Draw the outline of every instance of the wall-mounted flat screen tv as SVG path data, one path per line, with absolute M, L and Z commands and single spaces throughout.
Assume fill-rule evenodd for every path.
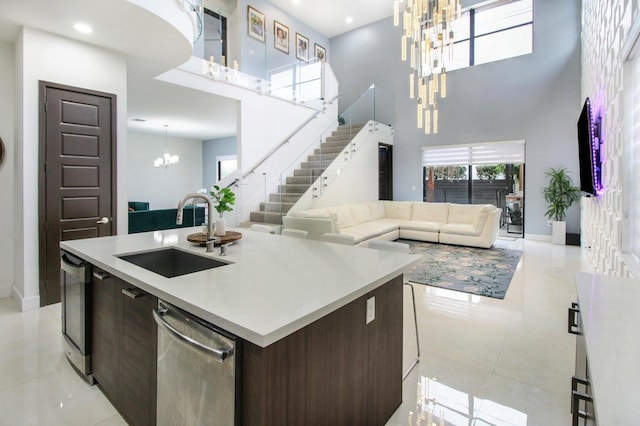
M 601 181 L 600 127 L 599 120 L 594 121 L 591 107 L 590 98 L 586 99 L 577 123 L 578 135 L 579 158 L 580 180 L 580 188 L 582 192 L 596 196 L 602 187 Z

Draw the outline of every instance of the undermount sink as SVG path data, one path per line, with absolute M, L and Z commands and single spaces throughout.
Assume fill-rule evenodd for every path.
M 164 249 L 124 255 L 118 255 L 119 258 L 155 273 L 171 278 L 192 273 L 227 265 L 228 264 L 211 258 L 189 253 L 184 251 L 173 248 L 168 248 Z

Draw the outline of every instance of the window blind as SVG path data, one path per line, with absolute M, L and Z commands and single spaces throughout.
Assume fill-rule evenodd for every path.
M 454 145 L 423 147 L 422 158 L 422 166 L 466 165 L 501 164 L 519 164 L 525 162 L 525 140 L 513 140 L 515 141 L 491 142 L 479 144 Z

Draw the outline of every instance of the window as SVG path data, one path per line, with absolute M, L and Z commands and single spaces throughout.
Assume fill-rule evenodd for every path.
M 217 167 L 217 182 L 218 182 L 237 170 L 237 155 L 231 155 L 229 156 L 220 156 L 216 157 Z
M 495 0 L 474 6 L 462 13 L 461 17 L 452 23 L 452 29 L 456 40 L 454 48 L 454 60 L 447 63 L 447 71 L 468 67 L 532 53 L 533 49 L 533 9 L 532 0 Z
M 423 148 L 422 160 L 424 180 L 423 193 L 423 200 L 429 202 L 449 202 L 465 204 L 494 204 L 502 209 L 505 204 L 505 197 L 510 194 L 522 194 L 524 187 L 524 162 L 525 146 L 522 140 L 470 145 L 456 145 L 429 147 Z

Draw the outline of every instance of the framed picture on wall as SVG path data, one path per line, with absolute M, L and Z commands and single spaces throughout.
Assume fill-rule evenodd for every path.
M 289 28 L 283 24 L 279 22 L 274 20 L 274 47 L 279 50 L 289 55 Z
M 314 55 L 315 59 L 319 62 L 324 62 L 326 59 L 326 49 L 320 45 L 316 43 L 314 43 Z
M 296 58 L 302 61 L 309 62 L 309 38 L 305 37 L 298 33 L 296 33 Z
M 265 17 L 262 13 L 250 6 L 248 6 L 247 18 L 248 26 L 248 35 L 254 38 L 263 42 L 265 41 Z

